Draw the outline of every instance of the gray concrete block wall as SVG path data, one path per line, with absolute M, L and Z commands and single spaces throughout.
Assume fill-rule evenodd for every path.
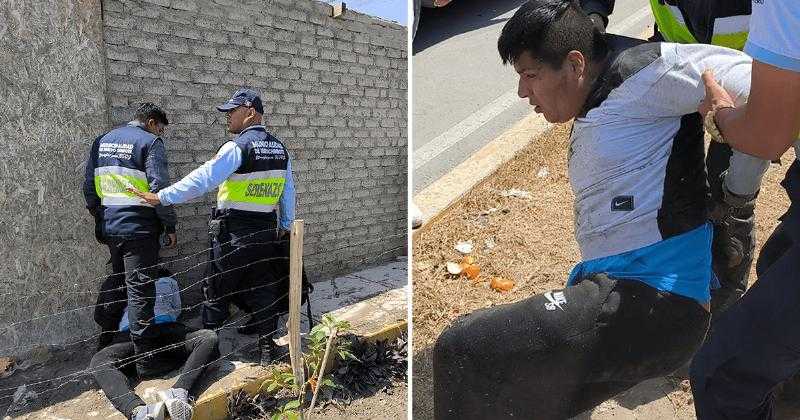
M 0 355 L 15 353 L 9 347 L 53 342 L 79 331 L 92 328 L 92 309 L 76 309 L 91 302 L 104 272 L 105 261 L 108 251 L 94 240 L 91 217 L 87 214 L 81 192 L 84 162 L 91 140 L 108 126 L 105 90 L 106 81 L 99 0 L 0 1 L 0 209 Z M 32 323 L 19 321 L 40 318 Z
M 166 136 L 173 182 L 212 157 L 217 148 L 231 136 L 225 133 L 224 116 L 213 107 L 226 100 L 237 87 L 246 86 L 261 92 L 265 105 L 265 126 L 286 144 L 292 157 L 298 195 L 297 218 L 305 219 L 305 263 L 310 275 L 318 280 L 402 255 L 406 241 L 407 135 L 407 68 L 406 29 L 399 25 L 350 11 L 340 18 L 330 18 L 330 5 L 312 0 L 287 1 L 178 0 L 103 0 L 103 16 L 111 123 L 117 125 L 130 119 L 137 104 L 147 100 L 164 106 L 171 122 Z M 194 280 L 202 274 L 203 249 L 207 246 L 206 220 L 215 195 L 211 194 L 178 207 L 180 248 L 163 256 L 182 260 L 175 268 Z
M 224 117 L 213 109 L 239 86 L 253 87 L 264 94 L 267 127 L 289 146 L 298 193 L 297 217 L 306 219 L 305 262 L 313 278 L 321 279 L 381 262 L 403 253 L 406 240 L 407 55 L 405 28 L 351 11 L 336 20 L 328 16 L 330 6 L 315 1 L 219 0 L 48 0 L 32 2 L 0 2 L 0 197 L 0 308 L 0 354 L 18 353 L 33 344 L 76 342 L 76 333 L 94 330 L 91 306 L 105 270 L 107 250 L 93 239 L 93 222 L 85 210 L 81 190 L 84 162 L 93 138 L 130 118 L 139 101 L 153 101 L 165 107 L 172 123 L 166 136 L 174 182 L 211 157 L 225 139 Z M 214 201 L 213 194 L 178 207 L 180 248 L 163 254 L 192 281 L 200 277 L 206 256 L 206 217 Z

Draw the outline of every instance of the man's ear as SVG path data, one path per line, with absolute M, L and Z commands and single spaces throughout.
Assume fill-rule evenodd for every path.
M 248 110 L 247 116 L 245 118 L 246 121 L 251 121 L 255 119 L 257 113 L 253 107 L 249 107 Z
M 567 58 L 568 65 L 570 66 L 569 69 L 576 77 L 584 76 L 586 68 L 586 60 L 584 55 L 579 51 L 573 50 L 568 53 Z

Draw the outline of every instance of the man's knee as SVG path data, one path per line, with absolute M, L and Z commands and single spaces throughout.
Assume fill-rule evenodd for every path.
M 89 370 L 94 372 L 103 368 L 108 368 L 105 366 L 109 361 L 102 350 L 95 354 L 92 358 L 89 364 Z
M 201 342 L 208 346 L 217 346 L 219 341 L 217 333 L 215 331 L 208 329 L 198 330 L 197 334 L 200 338 Z
M 487 354 L 482 354 L 492 349 L 480 344 L 481 340 L 475 333 L 481 334 L 471 324 L 477 314 L 472 313 L 461 317 L 455 321 L 440 335 L 435 344 L 434 349 L 434 369 L 443 373 L 451 370 L 462 368 L 471 368 L 473 364 L 487 359 Z

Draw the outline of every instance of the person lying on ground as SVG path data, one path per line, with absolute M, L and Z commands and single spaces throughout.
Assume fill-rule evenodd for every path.
M 115 310 L 110 305 L 98 316 L 105 319 L 116 317 L 119 328 L 91 360 L 89 369 L 104 392 L 115 408 L 132 420 L 163 420 L 166 411 L 173 420 L 191 420 L 193 411 L 190 401 L 190 391 L 202 374 L 207 364 L 218 357 L 218 338 L 214 331 L 205 329 L 194 330 L 177 321 L 181 306 L 179 286 L 173 278 L 164 275 L 155 282 L 156 294 L 154 328 L 158 330 L 161 347 L 153 350 L 144 371 L 135 367 L 137 356 L 130 338 L 127 311 Z M 159 402 L 147 405 L 130 386 L 129 377 L 152 377 L 164 374 L 182 366 L 181 372 L 173 387 L 157 392 Z M 117 289 L 105 288 L 100 295 L 112 296 Z
M 575 235 L 583 259 L 571 272 L 566 287 L 505 305 L 479 310 L 456 320 L 438 339 L 433 353 L 434 409 L 437 420 L 498 418 L 565 419 L 590 409 L 646 379 L 666 375 L 687 363 L 703 341 L 709 325 L 712 226 L 708 221 L 703 125 L 696 108 L 705 93 L 699 77 L 704 69 L 713 68 L 725 87 L 744 100 L 749 90 L 750 59 L 741 52 L 716 46 L 654 43 L 599 32 L 574 0 L 532 0 L 523 5 L 505 25 L 497 45 L 503 63 L 512 63 L 519 77 L 518 93 L 551 123 L 564 123 L 574 118 L 568 153 L 568 175 L 574 195 Z M 726 179 L 742 193 L 755 193 L 769 162 L 739 153 L 733 155 Z

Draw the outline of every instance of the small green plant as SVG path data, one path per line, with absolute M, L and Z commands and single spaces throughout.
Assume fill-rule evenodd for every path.
M 306 384 L 311 385 L 312 390 L 338 387 L 330 377 L 324 377 L 320 380 L 318 371 L 325 353 L 327 342 L 332 333 L 343 334 L 348 332 L 351 327 L 350 322 L 337 320 L 333 317 L 326 314 L 319 323 L 307 334 L 308 351 L 303 356 L 307 380 Z M 297 382 L 291 368 L 287 366 L 274 367 L 268 376 L 261 385 L 257 393 L 266 393 L 274 396 L 285 395 L 298 396 L 287 402 L 271 415 L 270 420 L 298 420 L 302 418 L 299 410 L 303 403 L 304 396 L 301 392 L 301 386 Z M 350 351 L 350 343 L 340 339 L 331 350 L 331 354 L 345 361 L 350 360 L 359 361 Z
M 265 392 L 269 394 L 275 394 L 282 390 L 286 390 L 287 392 L 295 394 L 299 391 L 299 387 L 296 383 L 295 377 L 290 367 L 285 366 L 283 367 L 277 367 L 273 368 L 269 376 L 261 385 L 257 393 Z
M 299 399 L 289 401 L 275 412 L 271 417 L 271 420 L 299 420 L 302 418 L 300 413 L 297 409 L 300 407 L 301 403 Z
M 347 321 L 336 320 L 332 315 L 325 314 L 319 324 L 314 327 L 307 336 L 308 342 L 308 353 L 304 355 L 304 361 L 310 378 L 316 378 L 319 376 L 317 370 L 324 355 L 327 341 L 334 330 L 339 334 L 347 333 L 351 327 L 350 323 Z M 350 343 L 345 341 L 339 340 L 331 351 L 343 361 L 350 360 L 358 360 L 350 351 Z M 333 387 L 333 381 L 324 379 L 322 381 L 316 380 L 320 386 L 329 386 Z

